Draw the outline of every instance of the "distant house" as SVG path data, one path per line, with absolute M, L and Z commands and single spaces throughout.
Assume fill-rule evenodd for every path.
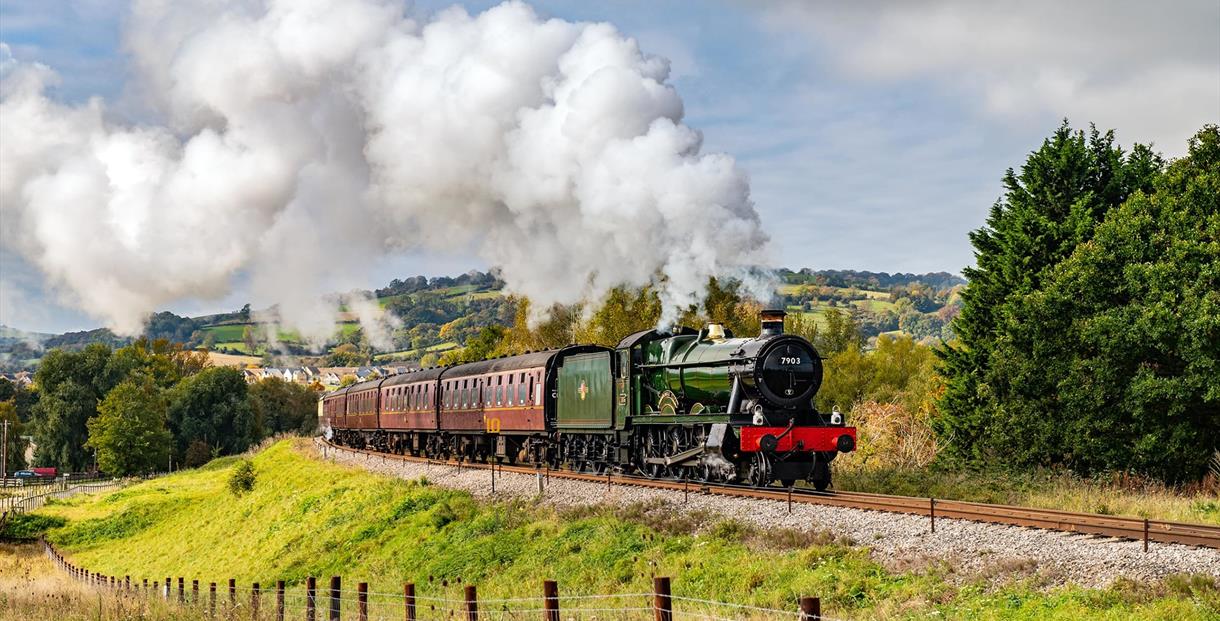
M 247 383 L 254 383 L 262 379 L 262 369 L 256 368 L 247 368 L 242 370 L 243 377 Z

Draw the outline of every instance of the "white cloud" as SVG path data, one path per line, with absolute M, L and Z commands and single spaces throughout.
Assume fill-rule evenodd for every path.
M 949 97 L 970 99 L 984 115 L 1011 122 L 1044 126 L 1048 117 L 1069 117 L 1077 126 L 1092 121 L 1104 128 L 1117 128 L 1124 141 L 1153 142 L 1170 155 L 1184 151 L 1186 139 L 1207 122 L 1217 122 L 1220 112 L 1220 3 L 1210 0 L 1171 3 L 1141 2 L 1058 2 L 1047 0 L 1017 3 L 952 1 L 885 3 L 814 3 L 795 0 L 767 5 L 763 17 L 771 28 L 806 32 L 823 55 L 846 76 L 861 80 L 891 82 L 932 79 Z

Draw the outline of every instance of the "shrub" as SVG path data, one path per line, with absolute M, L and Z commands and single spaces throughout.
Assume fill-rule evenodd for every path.
M 252 461 L 248 460 L 241 460 L 234 469 L 228 480 L 228 487 L 230 492 L 237 497 L 253 490 L 256 480 L 256 473 Z
M 202 466 L 212 459 L 212 451 L 209 447 L 206 442 L 201 439 L 197 439 L 192 441 L 187 450 L 185 456 L 185 467 L 192 468 Z

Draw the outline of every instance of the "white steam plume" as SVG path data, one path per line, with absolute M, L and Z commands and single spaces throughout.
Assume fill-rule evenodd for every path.
M 537 308 L 598 298 L 614 285 L 643 286 L 660 276 L 667 323 L 680 307 L 699 301 L 709 275 L 732 273 L 760 263 L 767 240 L 749 197 L 747 177 L 726 154 L 700 154 L 701 134 L 682 124 L 683 102 L 667 81 L 668 61 L 647 54 L 611 26 L 540 19 L 527 5 L 510 2 L 475 16 L 451 8 L 424 25 L 405 18 L 393 3 L 370 0 L 148 1 L 134 3 L 123 40 L 132 58 L 138 93 L 158 117 L 152 124 L 124 124 L 109 118 L 101 99 L 73 107 L 54 102 L 45 92 L 56 77 L 45 67 L 14 62 L 7 48 L 0 48 L 0 214 L 4 219 L 3 242 L 37 265 L 67 300 L 129 335 L 140 331 L 146 314 L 182 297 L 216 298 L 226 293 L 237 275 L 247 273 L 260 304 L 278 304 L 280 320 L 315 342 L 332 334 L 334 307 L 321 294 L 365 286 L 360 270 L 381 257 L 409 250 L 476 249 L 490 264 L 500 266 L 509 290 L 531 297 Z

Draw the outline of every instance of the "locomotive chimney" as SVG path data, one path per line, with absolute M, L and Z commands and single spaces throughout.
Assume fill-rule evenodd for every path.
M 760 336 L 772 336 L 784 333 L 784 319 L 786 315 L 785 311 L 781 309 L 767 309 L 760 312 L 761 330 Z

